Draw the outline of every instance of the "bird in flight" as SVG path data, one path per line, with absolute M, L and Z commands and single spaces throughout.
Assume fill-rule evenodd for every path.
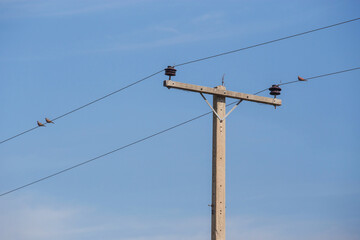
M 42 123 L 38 121 L 37 120 L 37 125 L 40 127 L 44 127 L 46 126 Z
M 49 123 L 53 123 L 54 125 L 54 122 L 47 118 L 45 118 L 46 122 Z

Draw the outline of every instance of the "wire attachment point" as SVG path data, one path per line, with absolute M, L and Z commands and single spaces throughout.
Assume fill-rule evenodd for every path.
M 173 67 L 175 66 L 168 66 L 165 70 L 165 75 L 169 76 L 169 80 L 171 80 L 171 76 L 176 76 L 176 72 L 177 70 Z

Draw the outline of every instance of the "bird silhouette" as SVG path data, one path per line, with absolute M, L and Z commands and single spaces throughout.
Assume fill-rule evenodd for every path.
M 54 122 L 47 118 L 45 118 L 46 122 L 49 123 L 53 123 L 54 125 Z
M 298 75 L 298 80 L 301 81 L 307 81 L 307 80 L 299 76 Z
M 42 123 L 38 121 L 37 120 L 37 125 L 40 127 L 44 127 L 46 126 Z

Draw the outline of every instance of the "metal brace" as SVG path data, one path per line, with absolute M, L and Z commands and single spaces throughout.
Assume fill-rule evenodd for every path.
M 221 122 L 227 118 L 232 111 L 234 111 L 237 106 L 243 101 L 242 99 L 238 101 L 234 107 L 223 117 L 225 118 L 220 118 L 220 117 L 217 113 L 213 108 L 211 105 L 202 93 L 200 91 L 200 94 L 206 102 L 209 107 L 210 107 L 213 112 L 217 117 L 220 121 Z

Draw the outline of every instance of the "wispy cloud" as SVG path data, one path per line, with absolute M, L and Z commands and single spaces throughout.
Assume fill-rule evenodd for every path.
M 192 19 L 192 22 L 195 23 L 201 23 L 218 22 L 222 21 L 223 16 L 224 18 L 224 13 L 220 12 L 211 12 L 213 13 L 208 13 L 200 15 Z
M 28 61 L 52 59 L 62 57 L 67 57 L 77 55 L 82 55 L 112 52 L 130 51 L 165 47 L 198 42 L 201 41 L 211 41 L 211 40 L 227 38 L 234 34 L 232 32 L 225 29 L 217 30 L 202 29 L 202 31 L 191 31 L 182 29 L 175 24 L 173 26 L 153 24 L 141 29 L 129 30 L 131 31 L 107 35 L 100 40 L 97 39 L 86 39 L 87 44 L 84 44 L 75 50 L 73 48 L 68 51 L 65 49 L 51 54 L 45 53 L 46 55 L 39 53 L 35 56 L 30 56 L 14 57 L 12 56 L 0 57 L 0 61 Z M 149 38 L 143 38 L 144 34 L 150 36 Z
M 75 206 L 63 206 L 60 204 L 52 204 L 36 203 L 35 199 L 27 197 L 17 201 L 2 201 L 0 208 L 1 213 L 0 218 L 0 239 L 15 240 L 31 240 L 35 239 L 39 240 L 46 239 L 77 239 L 81 238 L 92 239 L 118 239 L 118 236 L 122 236 L 121 239 L 133 240 L 148 239 L 159 239 L 178 240 L 182 239 L 186 236 L 195 236 L 190 239 L 204 239 L 200 231 L 207 225 L 207 221 L 198 218 L 173 220 L 163 219 L 149 219 L 136 217 L 122 216 L 110 216 L 97 212 L 90 208 Z
M 84 14 L 111 9 L 134 5 L 146 1 L 144 0 L 124 0 L 120 1 L 112 0 L 103 1 L 97 0 L 80 0 L 76 1 L 66 0 L 30 0 L 32 1 L 24 0 L 0 0 L 0 7 L 4 10 L 0 12 L 0 17 L 11 17 L 44 17 L 73 15 Z
M 229 31 L 225 30 L 213 31 L 209 31 L 183 32 L 175 27 L 159 26 L 149 26 L 149 27 L 135 31 L 135 32 L 125 34 L 117 36 L 112 35 L 107 37 L 108 39 L 107 43 L 97 48 L 76 53 L 78 54 L 87 54 L 98 53 L 115 52 L 128 51 L 148 49 L 156 48 L 160 48 L 170 46 L 176 46 L 184 44 L 200 42 L 201 41 L 209 41 L 213 40 L 226 38 L 230 37 L 233 33 Z M 155 31 L 162 32 L 149 39 L 145 39 L 142 41 L 134 42 L 134 39 L 142 39 L 141 36 L 149 34 L 150 31 Z
M 180 32 L 179 30 L 174 27 L 164 26 L 153 26 L 149 28 L 149 31 L 161 32 L 168 33 L 179 34 Z
M 6 201 L 2 200 L 0 208 L 0 239 L 15 240 L 69 239 L 96 239 L 113 240 L 117 239 L 128 240 L 180 240 L 185 239 L 202 240 L 209 239 L 210 233 L 210 216 L 203 216 L 183 218 L 174 216 L 163 218 L 158 216 L 148 217 L 142 217 L 122 216 L 118 214 L 108 215 L 87 206 L 68 206 L 58 203 L 50 203 L 40 199 L 27 197 L 12 201 Z M 234 216 L 227 219 L 227 236 L 231 239 L 274 240 L 300 240 L 304 239 L 311 240 L 323 239 L 332 240 L 355 240 L 360 238 L 359 230 L 349 232 L 348 223 L 340 223 L 334 220 L 294 219 L 276 216 L 269 217 L 249 216 Z M 353 219 L 352 225 L 356 225 Z
M 207 39 L 207 40 L 222 37 L 224 37 L 224 35 L 202 34 L 192 33 L 188 33 L 190 34 L 183 34 L 172 37 L 158 39 L 151 41 L 144 42 L 138 43 L 129 43 L 117 44 L 111 47 L 98 50 L 98 52 L 117 51 L 133 50 L 138 49 L 154 48 L 167 46 L 174 45 L 182 44 L 191 42 L 195 42 Z

